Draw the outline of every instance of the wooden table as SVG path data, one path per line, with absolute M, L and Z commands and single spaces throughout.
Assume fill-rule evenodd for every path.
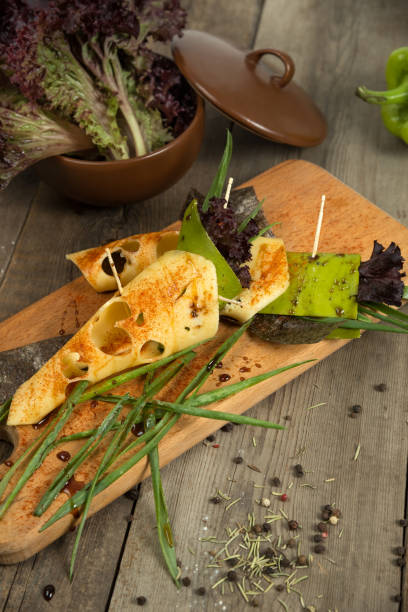
M 191 579 L 191 585 L 177 592 L 164 569 L 155 533 L 154 505 L 150 480 L 141 485 L 137 502 L 123 497 L 89 520 L 80 546 L 75 579 L 71 585 L 66 574 L 74 535 L 69 534 L 25 563 L 0 568 L 0 607 L 3 611 L 74 610 L 134 610 L 137 596 L 146 596 L 149 610 L 241 610 L 247 606 L 239 593 L 221 595 L 210 587 L 218 578 L 213 568 L 207 568 L 211 546 L 198 539 L 212 534 L 222 538 L 224 528 L 245 520 L 248 512 L 264 515 L 256 502 L 264 490 L 253 485 L 263 485 L 270 496 L 269 478 L 279 476 L 287 493 L 286 514 L 302 523 L 299 539 L 306 554 L 313 549 L 312 537 L 323 505 L 334 501 L 343 512 L 340 527 L 330 532 L 326 555 L 315 555 L 312 567 L 305 572 L 310 578 L 298 585 L 307 606 L 326 611 L 380 612 L 408 609 L 391 598 L 401 592 L 407 602 L 406 571 L 397 566 L 393 548 L 404 545 L 405 531 L 397 522 L 404 516 L 406 503 L 408 413 L 405 390 L 408 347 L 407 337 L 369 334 L 343 349 L 252 409 L 249 414 L 262 418 L 287 416 L 287 434 L 236 426 L 231 433 L 217 432 L 218 448 L 200 444 L 163 470 L 163 479 L 183 574 Z M 267 142 L 233 125 L 234 149 L 231 172 L 239 183 L 286 159 L 305 159 L 321 165 L 405 224 L 408 214 L 404 197 L 408 191 L 407 146 L 389 134 L 383 126 L 377 109 L 364 104 L 352 95 L 357 84 L 382 88 L 385 61 L 392 49 L 406 44 L 406 6 L 404 1 L 303 0 L 192 0 L 184 2 L 190 13 L 189 26 L 223 36 L 242 48 L 271 47 L 285 49 L 296 61 L 296 79 L 311 94 L 328 119 L 329 134 L 322 146 L 303 150 Z M 156 230 L 173 221 L 191 184 L 205 192 L 212 178 L 222 151 L 228 120 L 207 106 L 206 138 L 199 159 L 182 181 L 165 193 L 142 204 L 111 209 L 98 209 L 64 201 L 37 180 L 33 170 L 16 179 L 0 197 L 0 320 L 6 318 L 72 279 L 76 273 L 63 254 L 138 232 Z M 261 610 L 284 610 L 278 599 L 285 601 L 289 610 L 302 609 L 298 596 L 272 590 L 257 600 Z M 208 502 L 218 488 L 240 502 L 228 511 Z M 42 587 L 51 583 L 57 588 L 51 603 L 42 599 Z M 301 479 L 294 478 L 293 465 L 302 464 L 307 474 Z M 363 410 L 356 420 L 349 417 L 351 405 L 360 404 Z M 236 466 L 231 460 L 240 452 L 246 463 Z M 279 525 L 273 529 L 287 540 L 288 530 Z M 386 382 L 387 390 L 381 394 L 373 387 Z M 256 464 L 261 473 L 249 470 L 245 464 Z M 206 587 L 205 596 L 196 595 L 197 587 Z M 306 407 L 322 402 L 328 404 L 310 410 Z M 353 460 L 358 444 L 361 448 L 357 461 Z

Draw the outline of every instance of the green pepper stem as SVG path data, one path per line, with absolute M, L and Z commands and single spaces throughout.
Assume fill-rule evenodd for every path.
M 380 104 L 384 105 L 393 104 L 404 104 L 408 103 L 408 81 L 405 81 L 396 88 L 385 91 L 376 91 L 370 90 L 364 86 L 357 87 L 355 94 L 369 104 Z

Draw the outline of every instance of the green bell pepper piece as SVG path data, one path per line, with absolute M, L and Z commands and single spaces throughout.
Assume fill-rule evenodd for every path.
M 341 327 L 334 330 L 329 334 L 326 337 L 326 339 L 349 339 L 360 338 L 361 333 L 359 329 L 351 329 L 341 328 Z
M 376 91 L 370 90 L 363 86 L 357 88 L 356 95 L 368 103 L 381 105 L 381 113 L 384 124 L 391 133 L 400 138 L 408 145 L 408 47 L 401 47 L 393 51 L 389 57 L 386 68 L 386 79 L 388 91 Z
M 187 208 L 183 219 L 177 249 L 201 255 L 210 260 L 214 263 L 217 275 L 218 291 L 221 296 L 231 299 L 238 295 L 241 291 L 242 287 L 238 278 L 220 252 L 214 244 L 205 229 L 201 221 L 199 214 L 196 200 L 193 200 Z
M 318 254 L 313 260 L 310 253 L 301 253 L 287 252 L 290 280 L 289 288 L 279 297 L 262 310 L 261 313 L 266 314 L 288 315 L 314 317 L 337 317 L 351 319 L 357 319 L 358 306 L 356 298 L 358 292 L 360 255 L 352 254 Z

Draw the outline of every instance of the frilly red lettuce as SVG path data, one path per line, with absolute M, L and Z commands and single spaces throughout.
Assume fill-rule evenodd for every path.
M 375 241 L 372 253 L 369 260 L 362 262 L 359 268 L 360 276 L 358 294 L 357 298 L 358 302 L 369 302 L 384 303 L 390 305 L 401 306 L 404 287 L 402 279 L 406 274 L 400 272 L 403 266 L 404 259 L 401 255 L 400 248 L 392 241 L 386 250 L 379 242 Z

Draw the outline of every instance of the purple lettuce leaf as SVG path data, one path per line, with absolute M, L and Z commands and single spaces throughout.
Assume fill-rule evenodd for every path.
M 360 302 L 368 302 L 384 303 L 390 305 L 401 306 L 404 285 L 401 279 L 406 275 L 400 272 L 402 270 L 404 259 L 402 258 L 400 248 L 392 241 L 386 250 L 379 242 L 375 241 L 372 253 L 369 260 L 362 262 L 359 268 L 360 279 L 357 300 Z

